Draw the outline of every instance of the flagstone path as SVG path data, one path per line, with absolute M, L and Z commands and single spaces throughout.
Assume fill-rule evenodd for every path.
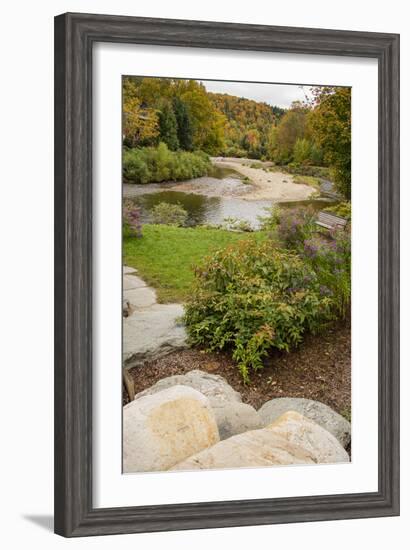
M 187 347 L 186 338 L 186 332 L 181 318 L 183 314 L 183 306 L 179 304 L 158 304 L 157 302 L 155 290 L 148 286 L 137 274 L 136 270 L 127 266 L 123 266 L 123 310 L 129 314 L 123 317 L 123 364 L 125 368 L 131 368 L 150 359 L 165 355 L 173 351 Z

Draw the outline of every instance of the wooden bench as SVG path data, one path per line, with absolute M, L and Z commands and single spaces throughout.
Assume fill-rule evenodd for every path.
M 324 228 L 328 230 L 338 229 L 342 229 L 344 230 L 347 224 L 347 220 L 345 219 L 330 213 L 322 211 L 319 211 L 318 218 L 316 222 L 317 225 Z

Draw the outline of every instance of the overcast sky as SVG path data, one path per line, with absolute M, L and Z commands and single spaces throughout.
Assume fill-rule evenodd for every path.
M 205 86 L 208 92 L 225 93 L 236 96 L 254 100 L 260 102 L 265 102 L 274 106 L 278 106 L 284 108 L 288 108 L 293 101 L 300 100 L 305 101 L 305 92 L 309 97 L 309 86 L 302 87 L 297 85 L 267 84 L 235 82 L 210 81 L 201 81 Z

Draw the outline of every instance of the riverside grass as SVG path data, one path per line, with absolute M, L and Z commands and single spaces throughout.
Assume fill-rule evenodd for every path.
M 213 252 L 238 241 L 249 240 L 260 242 L 267 239 L 267 233 L 262 231 L 251 233 L 244 233 L 228 231 L 223 229 L 199 227 L 191 228 L 185 228 L 161 225 L 145 224 L 142 231 L 142 238 L 125 237 L 123 241 L 123 263 L 136 269 L 145 282 L 156 290 L 158 303 L 184 302 L 190 295 L 194 278 L 194 267 L 206 256 Z

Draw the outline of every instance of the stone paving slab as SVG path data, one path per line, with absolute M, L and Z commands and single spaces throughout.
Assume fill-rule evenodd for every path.
M 124 275 L 123 278 L 123 291 L 125 291 L 134 289 L 138 288 L 147 287 L 146 283 L 139 277 L 135 275 Z
M 146 308 L 152 306 L 156 304 L 156 292 L 151 287 L 146 286 L 138 288 L 134 288 L 130 290 L 124 290 L 123 296 L 129 303 L 132 308 Z
M 123 266 L 123 275 L 135 273 L 138 271 L 136 269 L 128 266 Z
M 123 361 L 125 368 L 130 368 L 146 361 L 150 359 L 165 355 L 173 351 L 187 347 L 185 326 L 178 320 L 183 314 L 183 306 L 180 304 L 156 304 L 145 309 L 135 310 L 130 316 L 123 319 Z

